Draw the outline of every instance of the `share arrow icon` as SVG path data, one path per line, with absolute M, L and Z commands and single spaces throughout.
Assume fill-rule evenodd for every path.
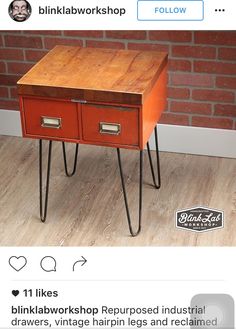
M 73 265 L 73 271 L 75 271 L 76 267 L 80 266 L 80 267 L 84 266 L 87 261 L 85 258 L 86 257 L 81 256 L 81 259 L 77 260 Z M 76 266 L 77 265 L 79 266 Z

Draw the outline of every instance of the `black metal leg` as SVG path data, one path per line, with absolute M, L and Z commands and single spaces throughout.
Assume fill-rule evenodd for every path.
M 136 231 L 135 232 L 132 226 L 129 210 L 127 197 L 126 190 L 125 186 L 123 173 L 121 161 L 120 150 L 121 149 L 117 148 L 118 161 L 121 179 L 122 186 L 125 204 L 127 217 L 130 234 L 134 237 L 138 235 L 141 230 L 142 210 L 142 194 L 143 174 L 143 152 L 141 149 L 140 154 L 140 170 L 139 189 L 139 208 L 138 227 Z
M 47 213 L 48 199 L 49 185 L 50 177 L 51 161 L 52 145 L 52 141 L 49 141 L 48 151 L 48 155 L 47 174 L 46 181 L 45 194 L 44 207 L 43 204 L 43 186 L 42 167 L 42 141 L 40 138 L 39 143 L 39 185 L 40 191 L 39 189 L 40 203 L 40 217 L 42 222 L 44 222 L 46 221 Z
M 118 161 L 122 187 L 123 191 L 125 206 L 126 210 L 127 218 L 130 234 L 134 237 L 138 235 L 141 230 L 142 212 L 142 196 L 143 174 L 143 152 L 141 149 L 140 154 L 140 169 L 139 190 L 139 208 L 138 227 L 136 231 L 134 231 L 131 221 L 126 191 L 123 172 L 120 153 L 120 149 L 118 147 L 117 149 Z M 155 135 L 156 157 L 157 165 L 157 169 L 158 183 L 157 185 L 156 181 L 153 164 L 150 149 L 149 142 L 147 142 L 147 147 L 150 166 L 154 185 L 157 190 L 161 187 L 160 166 L 159 155 L 158 141 L 157 132 L 157 127 L 155 127 L 154 131 Z
M 62 142 L 63 154 L 64 164 L 66 176 L 71 177 L 75 174 L 77 165 L 78 150 L 79 144 L 76 144 L 75 153 L 74 161 L 73 170 L 70 174 L 68 171 L 67 162 L 65 146 L 65 142 Z
M 158 179 L 158 185 L 156 182 L 153 165 L 150 149 L 149 142 L 147 142 L 147 147 L 149 160 L 152 176 L 154 185 L 156 189 L 159 189 L 161 186 L 160 166 L 159 153 L 158 140 L 157 131 L 157 127 L 155 127 L 154 131 L 155 135 L 155 139 L 156 153 L 157 171 Z

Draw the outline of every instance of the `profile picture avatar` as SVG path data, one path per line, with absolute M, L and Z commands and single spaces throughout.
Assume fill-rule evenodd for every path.
M 30 16 L 32 11 L 31 6 L 28 1 L 24 0 L 15 0 L 11 2 L 8 9 L 10 17 L 15 21 L 20 22 L 26 21 Z

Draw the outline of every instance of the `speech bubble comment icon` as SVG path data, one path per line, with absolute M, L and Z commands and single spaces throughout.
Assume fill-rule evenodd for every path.
M 42 258 L 40 264 L 41 268 L 46 272 L 56 272 L 56 260 L 51 256 L 46 256 Z

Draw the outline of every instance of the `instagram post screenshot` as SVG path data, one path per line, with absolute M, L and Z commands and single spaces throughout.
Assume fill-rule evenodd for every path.
M 232 0 L 131 0 L 127 1 L 103 0 L 2 0 L 0 4 L 0 287 L 0 329 L 73 328 L 104 329 L 235 329 L 236 271 L 236 2 Z

